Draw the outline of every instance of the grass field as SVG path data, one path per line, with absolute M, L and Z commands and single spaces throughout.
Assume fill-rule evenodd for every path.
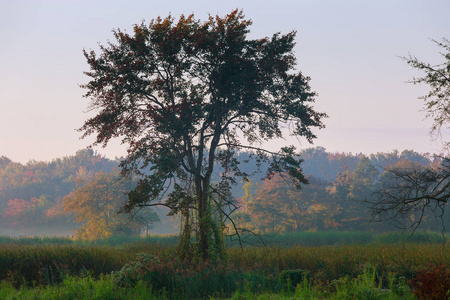
M 449 294 L 445 294 L 450 288 L 450 249 L 442 244 L 442 236 L 437 233 L 417 232 L 410 240 L 409 235 L 400 233 L 378 234 L 354 232 L 308 232 L 296 234 L 264 236 L 265 247 L 246 246 L 242 249 L 233 241 L 227 252 L 228 258 L 226 262 L 219 261 L 190 264 L 176 259 L 176 237 L 149 237 L 140 239 L 118 237 L 94 243 L 86 243 L 66 238 L 16 238 L 0 237 L 0 299 L 192 299 L 196 298 L 237 299 L 415 299 L 417 294 L 426 298 L 449 299 Z M 424 286 L 434 285 L 431 291 L 424 290 Z M 248 241 L 253 244 L 262 242 L 256 239 Z

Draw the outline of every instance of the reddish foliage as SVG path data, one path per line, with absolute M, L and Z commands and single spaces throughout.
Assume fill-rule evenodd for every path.
M 12 199 L 8 200 L 7 208 L 4 213 L 4 216 L 16 216 L 24 212 L 31 206 L 30 202 L 23 199 Z
M 420 299 L 435 299 L 437 300 L 450 299 L 450 270 L 447 266 L 444 265 L 440 266 L 433 266 L 424 270 L 420 271 L 418 274 L 411 282 L 414 288 L 414 294 Z

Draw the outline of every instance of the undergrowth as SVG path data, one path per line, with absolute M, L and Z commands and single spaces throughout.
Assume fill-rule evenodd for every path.
M 0 278 L 1 282 L 0 299 L 190 299 L 214 297 L 218 299 L 315 299 L 412 299 L 417 296 L 426 299 L 448 299 L 449 282 L 445 278 L 450 278 L 450 248 L 437 243 L 429 243 L 430 237 L 421 237 L 420 242 L 413 242 L 390 235 L 377 237 L 392 242 L 334 244 L 323 246 L 261 247 L 227 248 L 227 261 L 205 261 L 194 264 L 177 259 L 175 246 L 163 243 L 139 241 L 131 243 L 116 242 L 115 246 L 72 243 L 53 240 L 46 244 L 41 241 L 31 244 L 13 242 L 0 244 Z

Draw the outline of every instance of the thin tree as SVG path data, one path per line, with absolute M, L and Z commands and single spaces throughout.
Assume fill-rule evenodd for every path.
M 414 232 L 422 222 L 427 212 L 431 212 L 442 221 L 442 231 L 445 232 L 445 214 L 450 198 L 450 157 L 442 156 L 438 165 L 424 165 L 416 163 L 401 163 L 387 168 L 380 179 L 380 184 L 377 194 L 377 199 L 371 202 L 372 211 L 378 220 L 393 220 L 400 223 L 400 227 L 412 228 Z M 444 38 L 441 42 L 433 41 L 445 51 L 441 53 L 446 62 L 438 65 L 433 65 L 420 61 L 415 56 L 403 57 L 406 62 L 414 68 L 425 72 L 425 76 L 412 79 L 411 84 L 427 84 L 430 88 L 429 93 L 419 98 L 424 100 L 427 117 L 433 119 L 433 123 L 430 133 L 434 138 L 441 137 L 443 148 L 448 154 L 450 143 L 443 138 L 443 132 L 449 128 L 450 120 L 450 41 Z

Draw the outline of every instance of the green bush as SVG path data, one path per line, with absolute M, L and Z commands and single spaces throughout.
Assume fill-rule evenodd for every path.
M 295 290 L 295 289 L 299 283 L 300 284 L 304 281 L 309 279 L 310 277 L 310 272 L 306 270 L 283 270 L 278 276 L 281 289 L 286 290 Z

